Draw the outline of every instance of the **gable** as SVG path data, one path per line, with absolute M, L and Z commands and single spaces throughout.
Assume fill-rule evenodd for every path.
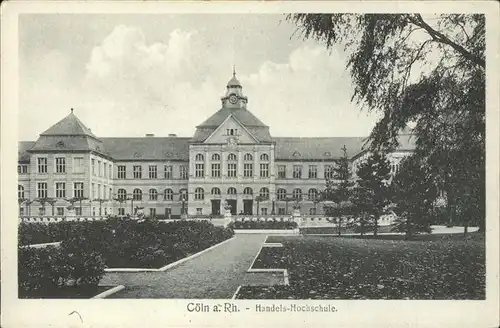
M 219 144 L 228 142 L 228 139 L 236 137 L 238 139 L 238 143 L 246 143 L 248 144 L 257 143 L 257 141 L 248 131 L 244 126 L 231 115 L 216 129 L 203 143 L 214 143 Z M 232 135 L 228 134 L 228 130 L 232 130 L 237 132 L 237 135 Z

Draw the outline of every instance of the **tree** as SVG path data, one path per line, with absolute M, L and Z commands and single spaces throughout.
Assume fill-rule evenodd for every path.
M 365 109 L 377 112 L 380 118 L 370 135 L 371 150 L 392 149 L 401 142 L 397 135 L 411 124 L 415 137 L 415 155 L 433 176 L 439 187 L 446 192 L 450 219 L 466 212 L 476 220 L 480 230 L 484 232 L 485 218 L 485 182 L 484 178 L 485 134 L 485 16 L 481 14 L 449 14 L 425 16 L 418 14 L 293 14 L 286 17 L 298 25 L 298 29 L 304 38 L 313 38 L 325 43 L 329 50 L 342 44 L 348 56 L 346 66 L 351 76 L 354 88 L 352 100 Z M 477 160 L 470 160 L 471 154 L 477 155 Z M 458 185 L 468 192 L 459 192 Z M 476 202 L 472 206 L 469 201 Z
M 424 232 L 431 233 L 429 217 L 431 215 L 438 192 L 436 185 L 431 173 L 426 171 L 426 167 L 422 165 L 416 157 L 411 156 L 406 158 L 402 161 L 400 169 L 395 176 L 391 184 L 393 192 L 393 209 L 397 216 L 393 230 L 406 233 L 405 239 L 411 239 L 414 234 Z
M 334 167 L 332 176 L 327 178 L 326 183 L 326 187 L 322 194 L 322 200 L 331 202 L 335 205 L 324 205 L 324 212 L 329 217 L 334 217 L 333 222 L 337 224 L 338 228 L 338 235 L 341 235 L 341 229 L 345 217 L 352 214 L 351 202 L 353 185 L 351 167 L 345 144 L 342 149 L 343 153 L 336 166 Z
M 357 221 L 370 220 L 373 227 L 374 235 L 377 235 L 378 229 L 378 222 L 385 209 L 390 203 L 390 189 L 389 181 L 391 177 L 390 172 L 390 165 L 384 153 L 378 152 L 373 152 L 368 156 L 366 160 L 361 163 L 356 173 L 357 177 L 354 195 L 352 199 L 353 206 L 356 210 L 359 218 Z M 365 222 L 359 222 L 361 229 L 365 226 Z

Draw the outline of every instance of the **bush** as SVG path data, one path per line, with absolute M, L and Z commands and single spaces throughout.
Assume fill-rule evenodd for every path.
M 298 224 L 294 221 L 280 221 L 273 219 L 273 221 L 236 221 L 229 224 L 228 228 L 235 229 L 274 229 L 278 230 L 282 229 L 289 230 L 297 228 Z

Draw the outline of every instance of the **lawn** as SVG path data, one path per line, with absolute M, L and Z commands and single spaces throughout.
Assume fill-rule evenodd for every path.
M 283 251 L 282 264 L 278 261 L 274 264 L 265 264 L 270 267 L 279 268 L 283 266 L 288 269 L 290 286 L 256 287 L 245 286 L 240 289 L 237 299 L 423 299 L 485 299 L 485 243 L 480 234 L 471 234 L 471 238 L 466 241 L 458 236 L 433 236 L 424 241 L 413 241 L 312 236 L 296 237 L 274 236 L 268 238 L 267 242 L 283 242 Z

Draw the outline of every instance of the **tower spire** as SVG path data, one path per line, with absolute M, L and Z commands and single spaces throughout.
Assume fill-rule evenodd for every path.
M 233 65 L 233 76 L 234 78 L 236 74 L 235 69 L 235 65 Z

